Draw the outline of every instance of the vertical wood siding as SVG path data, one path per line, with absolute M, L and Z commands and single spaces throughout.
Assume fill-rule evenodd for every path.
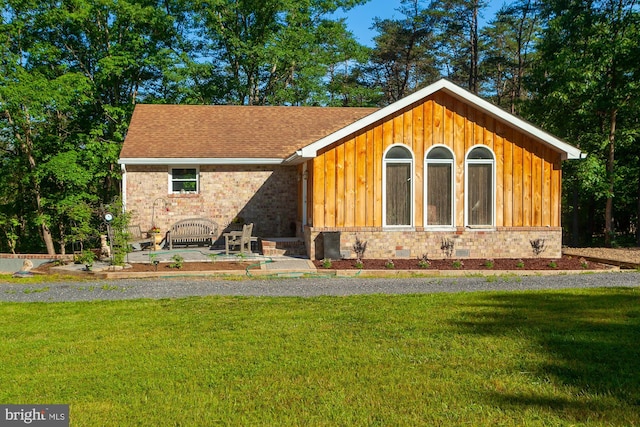
M 310 223 L 315 227 L 382 227 L 382 155 L 391 144 L 403 144 L 410 148 L 414 157 L 414 183 L 415 187 L 414 208 L 414 222 L 417 227 L 424 226 L 424 158 L 430 147 L 440 144 L 452 149 L 455 159 L 455 226 L 464 226 L 464 162 L 466 154 L 473 146 L 481 144 L 490 147 L 496 157 L 495 203 L 496 203 L 496 227 L 560 226 L 561 157 L 559 153 L 493 117 L 483 113 L 444 93 L 438 92 L 420 103 L 411 106 L 325 149 L 309 162 L 310 209 Z

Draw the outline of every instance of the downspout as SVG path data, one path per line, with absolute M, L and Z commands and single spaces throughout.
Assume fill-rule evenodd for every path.
M 122 178 L 121 184 L 121 188 L 122 198 L 121 196 L 122 204 L 122 213 L 126 213 L 126 201 L 127 201 L 126 197 L 127 191 L 126 166 L 125 164 L 121 164 Z
M 308 183 L 308 178 L 307 161 L 303 165 L 303 170 L 302 175 L 303 179 L 302 184 L 302 231 L 304 236 L 304 230 L 307 223 L 307 205 L 308 191 L 307 187 Z

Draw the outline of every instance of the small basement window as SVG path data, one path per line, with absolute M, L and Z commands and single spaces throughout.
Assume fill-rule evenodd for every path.
M 197 168 L 170 168 L 170 187 L 169 189 L 170 193 L 198 193 L 199 188 L 198 181 L 199 172 Z

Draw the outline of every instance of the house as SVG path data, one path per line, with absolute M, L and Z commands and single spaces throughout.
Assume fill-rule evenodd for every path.
M 296 237 L 304 241 L 308 257 L 323 258 L 326 238 L 330 237 L 344 258 L 352 257 L 356 239 L 367 243 L 366 258 L 416 257 L 426 253 L 431 259 L 444 257 L 443 245 L 449 248 L 454 258 L 525 258 L 534 256 L 531 241 L 544 242 L 544 257 L 561 256 L 561 161 L 583 157 L 578 149 L 443 79 L 409 96 L 382 109 L 355 108 L 162 105 L 137 105 L 120 155 L 124 206 L 143 227 L 157 226 L 166 230 L 175 220 L 191 217 L 207 217 L 220 224 L 220 234 L 238 218 L 255 223 L 254 234 L 264 238 Z

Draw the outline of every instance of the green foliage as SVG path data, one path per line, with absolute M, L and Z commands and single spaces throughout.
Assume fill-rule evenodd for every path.
M 84 264 L 85 265 L 87 269 L 91 269 L 96 259 L 96 256 L 93 251 L 89 250 L 84 250 L 78 255 L 76 259 L 80 264 Z
M 171 268 L 181 269 L 182 268 L 184 263 L 184 259 L 181 255 L 177 254 L 176 254 L 171 257 L 173 258 L 170 258 L 174 261 L 168 265 Z
M 535 97 L 527 108 L 530 118 L 550 131 L 580 147 L 589 156 L 586 161 L 566 165 L 565 195 L 569 198 L 565 201 L 565 224 L 571 224 L 573 244 L 580 244 L 581 236 L 595 232 L 604 234 L 606 244 L 610 244 L 614 229 L 613 216 L 626 218 L 637 217 L 638 206 L 631 207 L 618 202 L 631 197 L 637 198 L 639 169 L 637 159 L 637 118 L 640 105 L 640 86 L 636 77 L 640 67 L 637 58 L 637 41 L 640 34 L 637 5 L 630 1 L 613 2 L 608 0 L 588 3 L 572 0 L 567 2 L 552 0 L 543 3 L 543 14 L 548 20 L 538 46 L 539 59 L 527 82 Z M 622 178 L 621 172 L 634 170 L 632 179 Z M 621 181 L 631 181 L 633 188 L 621 189 Z M 580 211 L 591 212 L 589 217 L 581 215 Z
M 157 259 L 158 255 L 154 253 L 150 254 L 149 253 L 149 258 L 152 265 L 154 265 L 155 271 L 157 271 L 159 260 Z
M 161 62 L 170 53 L 161 44 L 176 37 L 167 8 L 146 6 L 135 0 L 114 2 L 22 2 L 10 0 L 1 5 L 3 20 L 0 26 L 0 46 L 4 60 L 0 73 L 3 82 L 0 86 L 0 131 L 4 135 L 0 143 L 4 154 L 0 161 L 0 173 L 7 178 L 0 186 L 0 193 L 8 197 L 3 201 L 23 226 L 19 231 L 16 249 L 37 252 L 45 247 L 49 253 L 63 250 L 69 243 L 97 236 L 100 219 L 95 215 L 101 202 L 109 201 L 118 190 L 119 169 L 114 167 L 136 97 L 141 86 L 158 78 Z
M 19 236 L 18 232 L 20 224 L 19 220 L 16 217 L 8 215 L 4 213 L 0 212 L 0 230 L 4 235 L 4 239 L 0 240 L 1 244 L 6 244 L 6 247 L 0 247 L 0 251 L 8 251 L 12 253 L 15 253 L 17 243 Z
M 424 269 L 426 269 L 430 267 L 430 262 L 428 258 L 428 255 L 425 253 L 418 257 L 418 267 Z
M 529 0 L 517 0 L 503 6 L 496 15 L 480 32 L 480 48 L 484 50 L 480 65 L 480 74 L 484 81 L 484 91 L 496 104 L 513 113 L 519 113 L 523 103 L 529 98 L 529 94 L 524 85 L 524 81 L 530 72 L 537 59 L 537 53 L 535 49 L 535 43 L 541 31 L 541 17 L 535 3 Z
M 331 268 L 332 264 L 331 259 L 327 258 L 325 258 L 322 260 L 322 264 L 323 268 Z
M 429 5 L 428 14 L 435 18 L 439 48 L 437 53 L 439 65 L 443 67 L 445 77 L 475 93 L 480 91 L 480 77 L 479 73 L 480 59 L 479 18 L 487 3 L 480 1 L 458 0 L 436 0 Z
M 214 3 L 194 1 L 194 12 L 203 24 L 204 40 L 212 58 L 201 68 L 211 77 L 198 79 L 198 95 L 208 102 L 224 100 L 229 103 L 256 105 L 278 105 L 282 104 L 303 105 L 327 102 L 324 79 L 338 62 L 345 64 L 361 55 L 353 38 L 346 30 L 344 23 L 326 19 L 329 15 L 340 7 L 346 8 L 365 2 L 361 0 L 340 0 L 329 2 L 322 0 L 312 0 L 301 2 L 294 0 L 267 0 L 260 2 L 248 0 L 234 1 L 223 0 Z
M 435 48 L 437 42 L 435 33 L 436 23 L 434 16 L 429 14 L 427 9 L 418 9 L 416 3 L 412 5 L 405 1 L 399 11 L 404 16 L 400 19 L 375 19 L 373 27 L 378 33 L 374 40 L 375 46 L 371 52 L 369 71 L 380 86 L 384 96 L 384 102 L 388 104 L 404 97 L 437 79 L 439 74 Z
M 125 265 L 126 256 L 131 250 L 130 244 L 129 244 L 131 237 L 128 232 L 128 226 L 130 222 L 131 214 L 130 212 L 123 212 L 120 198 L 118 198 L 110 205 L 106 208 L 113 214 L 113 219 L 109 226 L 111 227 L 113 238 L 113 242 L 111 242 L 112 250 L 112 261 L 114 265 Z

